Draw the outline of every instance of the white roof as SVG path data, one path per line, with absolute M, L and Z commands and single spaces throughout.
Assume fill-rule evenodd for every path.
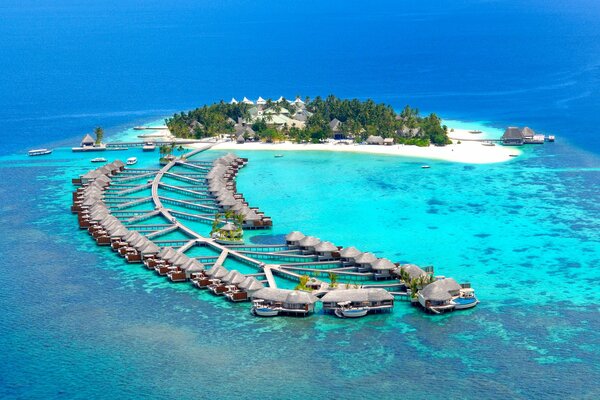
M 230 104 L 236 104 L 239 102 L 234 98 L 232 98 L 230 102 Z
M 244 97 L 242 101 L 242 103 L 247 104 L 254 104 L 253 102 L 246 97 Z
M 294 102 L 294 103 L 299 104 L 304 104 L 304 102 L 299 98 L 301 97 L 297 97 L 295 101 Z
M 266 104 L 266 100 L 265 100 L 261 97 L 259 95 L 259 97 L 256 102 L 256 104 L 261 105 Z

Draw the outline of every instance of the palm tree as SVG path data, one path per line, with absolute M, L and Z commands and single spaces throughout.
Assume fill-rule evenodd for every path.
M 333 289 L 334 288 L 337 286 L 337 276 L 335 273 L 329 272 L 328 276 L 329 276 L 330 281 L 330 285 Z

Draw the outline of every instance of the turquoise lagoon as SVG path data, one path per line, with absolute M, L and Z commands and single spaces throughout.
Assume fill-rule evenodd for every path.
M 238 175 L 238 187 L 252 203 L 274 219 L 274 230 L 249 232 L 246 238 L 255 243 L 279 241 L 289 231 L 296 230 L 397 261 L 435 266 L 436 273 L 472 283 L 482 303 L 474 310 L 433 317 L 399 301 L 393 313 L 349 321 L 319 314 L 303 319 L 258 319 L 250 315 L 247 304 L 231 304 L 185 284 L 172 284 L 136 265 L 128 265 L 106 248 L 99 248 L 77 225 L 69 210 L 71 178 L 95 166 L 88 161 L 97 155 L 58 149 L 49 157 L 5 156 L 0 173 L 7 185 L 1 189 L 3 209 L 1 249 L 8 272 L 2 275 L 3 348 L 11 348 L 1 356 L 2 397 L 166 397 L 275 398 L 332 398 L 343 389 L 346 398 L 532 398 L 592 396 L 597 393 L 599 338 L 599 211 L 596 194 L 599 175 L 597 159 L 564 143 L 527 148 L 523 156 L 506 163 L 479 166 L 427 160 L 432 169 L 420 169 L 423 160 L 376 155 L 318 152 L 287 152 L 279 159 L 270 151 L 237 152 L 251 161 Z M 158 154 L 133 150 L 103 153 L 108 159 L 138 156 L 138 167 L 155 166 Z M 252 268 L 231 259 L 229 267 L 252 272 Z M 197 158 L 209 160 L 223 153 L 209 150 Z M 282 287 L 293 287 L 293 283 L 281 280 Z M 204 249 L 191 250 L 204 256 Z M 206 223 L 193 228 L 208 229 Z

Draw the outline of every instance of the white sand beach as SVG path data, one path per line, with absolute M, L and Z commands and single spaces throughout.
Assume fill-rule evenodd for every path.
M 479 135 L 471 134 L 467 129 L 455 129 L 449 135 L 454 144 L 441 147 L 434 146 L 420 147 L 409 145 L 393 145 L 389 146 L 334 143 L 312 144 L 298 144 L 290 142 L 276 143 L 249 142 L 241 144 L 234 142 L 227 142 L 218 144 L 212 149 L 221 150 L 260 150 L 283 151 L 326 151 L 349 152 L 381 154 L 415 158 L 475 164 L 497 163 L 508 161 L 514 157 L 510 155 L 520 155 L 521 151 L 517 148 L 498 145 L 492 146 L 484 146 L 481 142 L 467 141 L 463 139 L 479 139 Z

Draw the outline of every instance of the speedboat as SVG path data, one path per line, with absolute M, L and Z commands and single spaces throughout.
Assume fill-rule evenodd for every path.
M 97 158 L 93 158 L 91 161 L 91 162 L 96 163 L 105 162 L 108 160 L 105 158 L 99 157 Z
M 127 159 L 126 162 L 127 165 L 133 165 L 137 163 L 137 158 L 135 157 L 131 157 Z
M 266 305 L 264 305 L 264 301 L 261 299 L 254 301 L 251 311 L 253 315 L 264 317 L 273 317 L 278 315 L 279 311 L 279 310 L 273 307 Z
M 277 154 L 273 157 L 278 158 L 280 158 L 284 156 L 281 154 Z
M 421 168 L 424 169 L 428 169 L 431 167 L 428 165 L 422 165 Z
M 473 288 L 464 288 L 460 290 L 459 295 L 451 300 L 452 304 L 454 304 L 454 309 L 458 310 L 471 308 L 476 306 L 480 302 L 475 296 Z
M 483 142 L 482 145 L 485 146 L 494 146 L 496 145 L 492 142 L 488 141 L 489 142 Z
M 357 318 L 365 316 L 369 311 L 368 307 L 354 307 L 350 306 L 351 302 L 347 301 L 338 303 L 338 308 L 334 312 L 337 317 L 344 318 Z
M 44 149 L 39 149 L 29 150 L 28 153 L 29 156 L 34 156 L 47 155 L 52 153 L 52 150 L 43 148 Z
M 483 132 L 480 130 L 470 130 L 469 133 L 474 134 L 479 134 Z

